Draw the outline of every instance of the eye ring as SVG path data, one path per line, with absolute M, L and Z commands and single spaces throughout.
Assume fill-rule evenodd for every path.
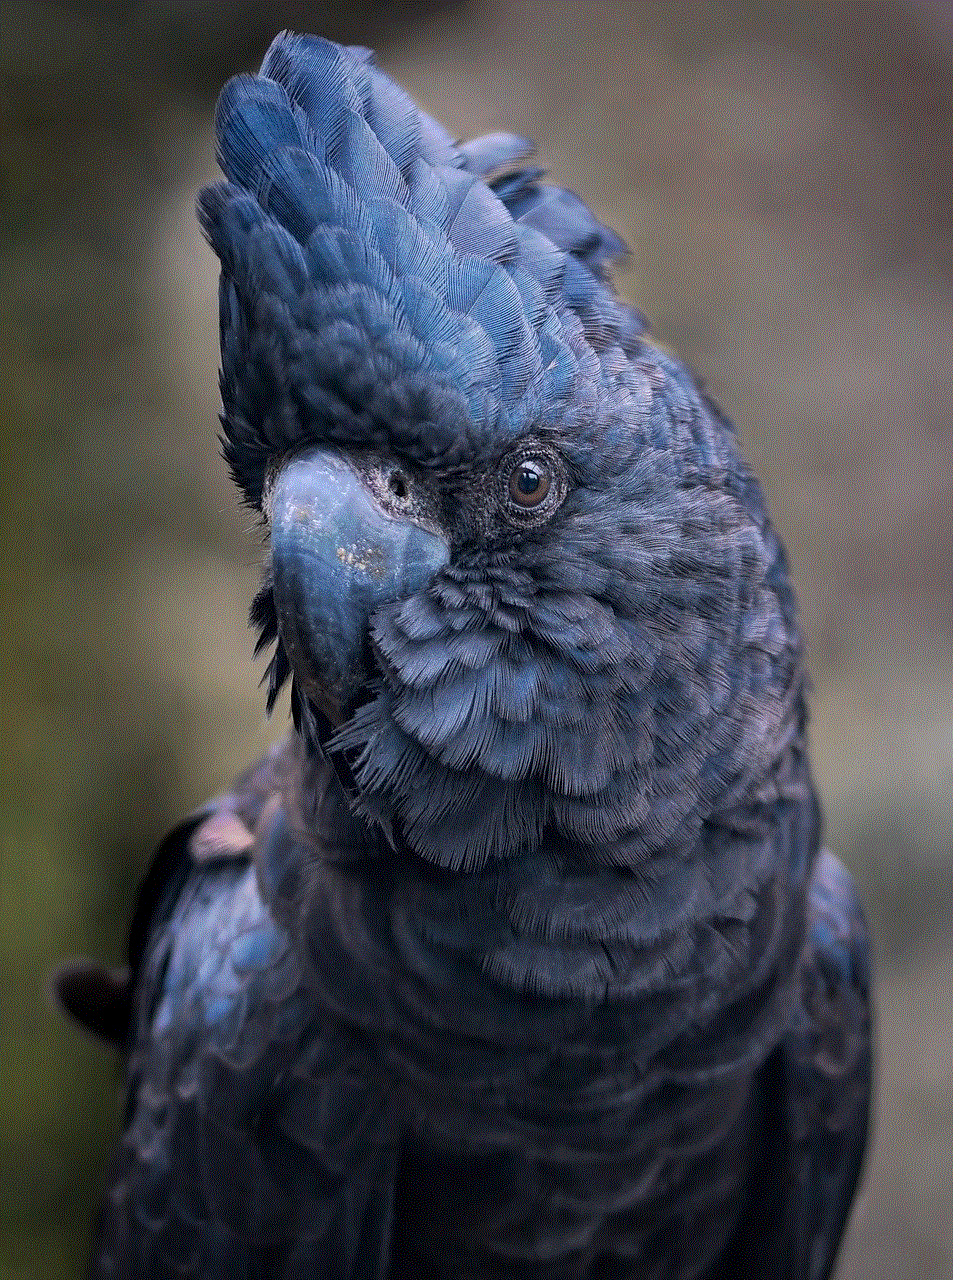
M 522 526 L 535 525 L 546 521 L 561 504 L 567 493 L 567 474 L 561 459 L 554 450 L 532 441 L 524 441 L 522 446 L 501 460 L 497 474 L 498 491 L 506 518 L 511 522 Z
M 545 502 L 552 488 L 554 476 L 552 467 L 544 458 L 530 455 L 519 459 L 509 472 L 508 487 L 510 499 L 520 510 L 531 511 L 537 509 Z

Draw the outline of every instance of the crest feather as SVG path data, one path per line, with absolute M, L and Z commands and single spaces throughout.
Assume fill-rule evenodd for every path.
M 298 444 L 327 441 L 397 451 L 412 464 L 440 467 L 465 446 L 476 466 L 541 417 L 557 415 L 580 375 L 590 379 L 600 366 L 594 352 L 631 343 L 632 312 L 617 301 L 604 279 L 607 262 L 625 248 L 571 193 L 540 184 L 541 170 L 527 170 L 486 182 L 487 175 L 525 159 L 532 145 L 512 134 L 494 134 L 459 146 L 377 67 L 366 49 L 341 47 L 318 37 L 283 33 L 271 45 L 258 76 L 236 76 L 224 87 L 216 113 L 217 157 L 227 180 L 200 193 L 198 217 L 222 265 L 222 376 L 225 453 L 250 504 L 259 506 L 268 459 Z M 377 377 L 391 381 L 387 392 L 368 392 Z

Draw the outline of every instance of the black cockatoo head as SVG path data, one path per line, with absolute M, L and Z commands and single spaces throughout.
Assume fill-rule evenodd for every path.
M 727 424 L 684 367 L 649 341 L 639 314 L 616 299 L 605 272 L 624 245 L 570 193 L 542 183 L 532 168 L 489 180 L 527 156 L 528 143 L 506 134 L 458 145 L 373 64 L 367 51 L 285 33 L 274 42 L 258 76 L 238 76 L 224 88 L 217 113 L 218 157 L 227 179 L 200 194 L 199 218 L 222 267 L 220 287 L 224 448 L 235 479 L 270 526 L 270 567 L 253 615 L 275 648 L 270 697 L 290 675 L 297 725 L 314 749 L 345 760 L 354 803 L 419 854 L 447 868 L 470 869 L 546 845 L 624 866 L 689 849 L 711 816 L 741 814 L 764 799 L 801 718 L 800 655 L 784 558 Z

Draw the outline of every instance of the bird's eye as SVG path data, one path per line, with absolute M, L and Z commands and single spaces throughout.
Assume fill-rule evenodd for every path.
M 540 506 L 545 500 L 551 489 L 553 477 L 551 466 L 541 458 L 527 457 L 520 460 L 510 473 L 509 482 L 509 493 L 513 502 L 521 508 L 529 510 Z

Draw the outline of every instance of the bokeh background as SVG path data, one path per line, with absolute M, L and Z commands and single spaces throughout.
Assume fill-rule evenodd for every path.
M 284 24 L 378 47 L 381 62 L 458 135 L 507 126 L 537 138 L 542 161 L 624 233 L 634 252 L 619 285 L 702 373 L 735 419 L 792 553 L 813 677 L 813 752 L 833 843 L 862 884 L 877 941 L 881 1027 L 878 1135 L 865 1190 L 840 1267 L 840 1277 L 946 1278 L 953 1258 L 953 696 L 953 11 L 948 4 L 654 3 L 330 3 L 206 0 L 4 0 L 0 12 L 0 444 L 3 460 L 3 856 L 0 880 L 2 947 L 2 1279 L 79 1276 L 117 1118 L 115 1060 L 57 1019 L 43 990 L 51 966 L 64 954 L 120 957 L 131 893 L 152 848 L 169 823 L 221 786 L 284 726 L 265 723 L 245 615 L 257 579 L 258 535 L 227 483 L 217 453 L 215 271 L 192 218 L 194 191 L 213 171 L 210 125 L 214 95 L 228 73 L 256 66 L 271 35 Z

